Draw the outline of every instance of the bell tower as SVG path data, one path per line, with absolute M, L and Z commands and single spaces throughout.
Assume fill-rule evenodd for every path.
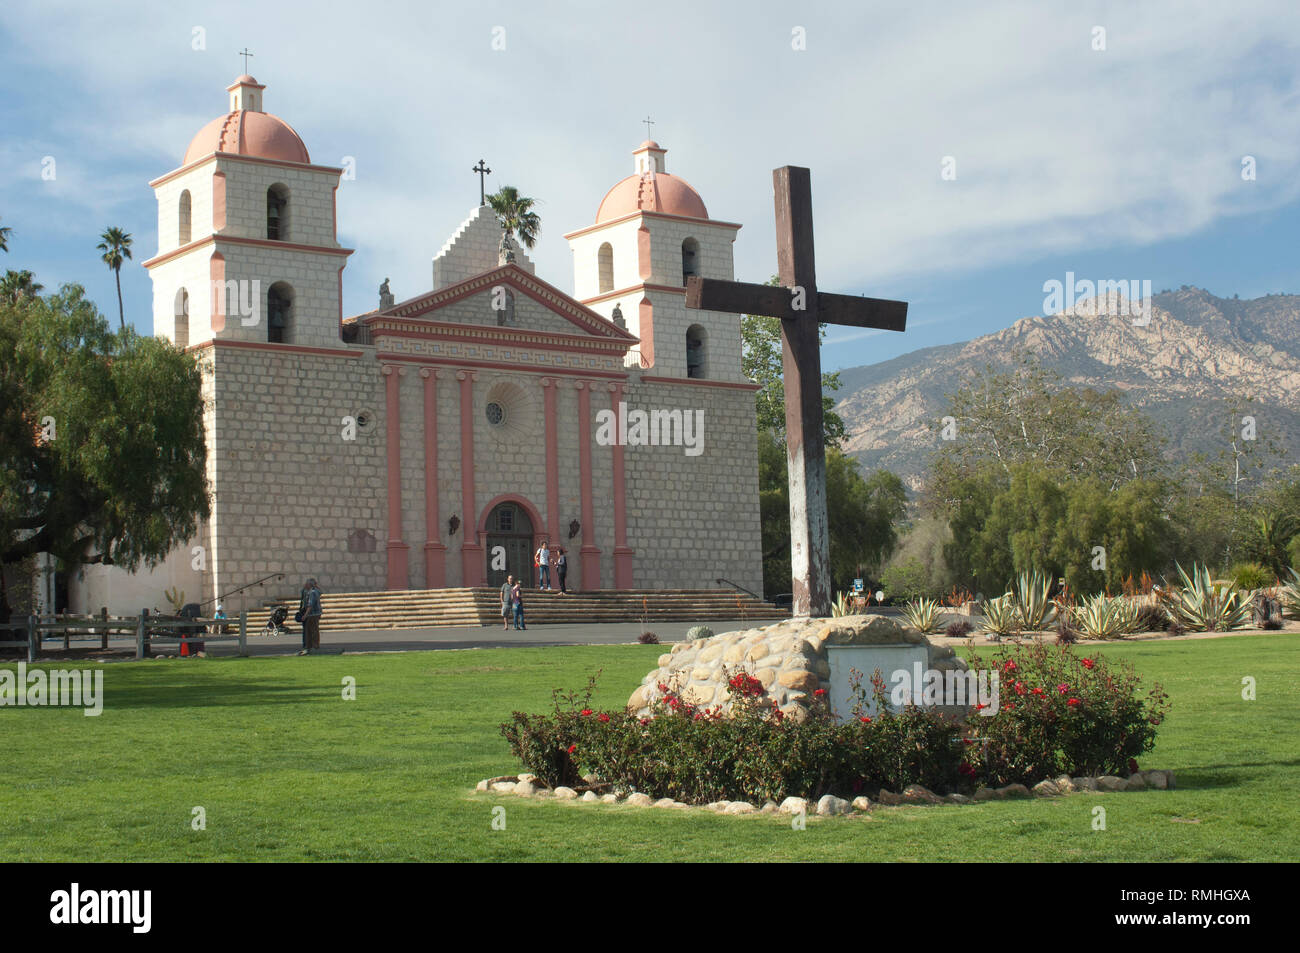
M 336 234 L 336 194 L 342 169 L 312 164 L 304 142 L 287 122 L 263 110 L 264 85 L 245 73 L 227 87 L 229 112 L 207 123 L 192 140 L 178 169 L 151 182 L 159 207 L 159 253 L 144 264 L 154 283 L 154 332 L 184 347 L 222 340 L 318 346 L 340 345 L 342 269 L 351 250 L 340 247 Z
M 641 342 L 629 355 L 629 362 L 653 376 L 742 382 L 739 316 L 685 309 L 685 281 L 692 275 L 734 280 L 733 243 L 740 225 L 711 219 L 699 193 L 685 180 L 666 171 L 666 149 L 653 140 L 645 140 L 633 152 L 633 173 L 614 185 L 599 204 L 595 224 L 567 234 L 574 257 L 576 299 L 612 321 L 617 316 Z

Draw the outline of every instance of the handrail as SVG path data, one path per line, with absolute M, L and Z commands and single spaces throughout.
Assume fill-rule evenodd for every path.
M 761 601 L 767 601 L 763 597 L 742 586 L 724 578 L 719 577 L 714 580 L 719 584 L 726 584 L 738 590 L 746 593 Z
M 221 601 L 230 595 L 236 594 L 254 586 L 259 585 L 270 579 L 274 578 L 280 580 L 284 579 L 285 573 L 281 572 L 267 575 L 260 579 L 243 586 L 230 590 L 211 599 L 199 604 L 200 608 L 212 603 Z

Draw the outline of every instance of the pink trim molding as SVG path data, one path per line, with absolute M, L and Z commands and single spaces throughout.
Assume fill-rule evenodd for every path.
M 386 386 L 386 459 L 387 481 L 387 568 L 386 589 L 391 590 L 409 589 L 408 556 L 410 546 L 401 540 L 402 506 L 400 459 L 400 380 L 406 368 L 390 365 L 382 368 Z
M 623 445 L 615 441 L 611 449 L 613 477 L 615 546 L 614 551 L 614 585 L 616 589 L 625 591 L 633 588 L 633 558 L 636 552 L 627 546 L 625 466 Z M 623 385 L 609 384 L 611 407 L 618 425 L 617 432 L 622 432 L 622 426 L 618 419 L 623 393 Z
M 484 549 L 476 531 L 474 540 L 469 539 L 470 530 L 468 522 L 476 511 L 475 498 L 473 384 L 478 376 L 474 371 L 462 370 L 455 373 L 460 386 L 461 469 L 462 485 L 462 528 L 464 535 L 461 547 L 462 565 L 462 585 L 466 587 L 484 586 L 486 581 L 486 568 L 484 560 Z
M 592 481 L 591 420 L 591 388 L 598 385 L 591 382 L 578 381 L 575 385 L 578 393 L 579 459 L 580 466 L 581 528 L 583 543 L 580 549 L 582 590 L 593 591 L 600 589 L 600 549 L 596 544 Z
M 552 545 L 558 544 L 560 538 L 559 517 L 558 439 L 558 419 L 557 406 L 559 382 L 553 378 L 545 377 L 541 379 L 544 398 L 546 479 L 547 534 Z
M 424 383 L 424 442 L 426 540 L 424 544 L 426 588 L 431 589 L 443 588 L 446 584 L 446 547 L 441 541 L 438 488 L 437 413 L 436 395 L 439 370 L 425 367 L 420 369 L 419 373 Z

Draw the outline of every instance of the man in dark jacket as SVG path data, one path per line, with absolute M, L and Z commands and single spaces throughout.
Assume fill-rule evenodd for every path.
M 303 637 L 306 653 L 320 648 L 320 638 L 319 629 L 322 612 L 320 590 L 314 578 L 308 580 L 304 593 L 303 612 Z

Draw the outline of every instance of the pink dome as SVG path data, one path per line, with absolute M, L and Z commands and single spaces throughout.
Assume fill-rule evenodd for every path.
M 682 178 L 666 173 L 651 175 L 634 174 L 620 181 L 606 194 L 599 207 L 595 222 L 600 223 L 640 211 L 654 212 L 708 220 L 707 210 L 698 192 Z
M 216 118 L 203 127 L 192 140 L 186 152 L 182 166 L 215 152 L 309 164 L 310 160 L 306 147 L 296 132 L 285 122 L 272 114 L 252 111 L 239 111 Z

